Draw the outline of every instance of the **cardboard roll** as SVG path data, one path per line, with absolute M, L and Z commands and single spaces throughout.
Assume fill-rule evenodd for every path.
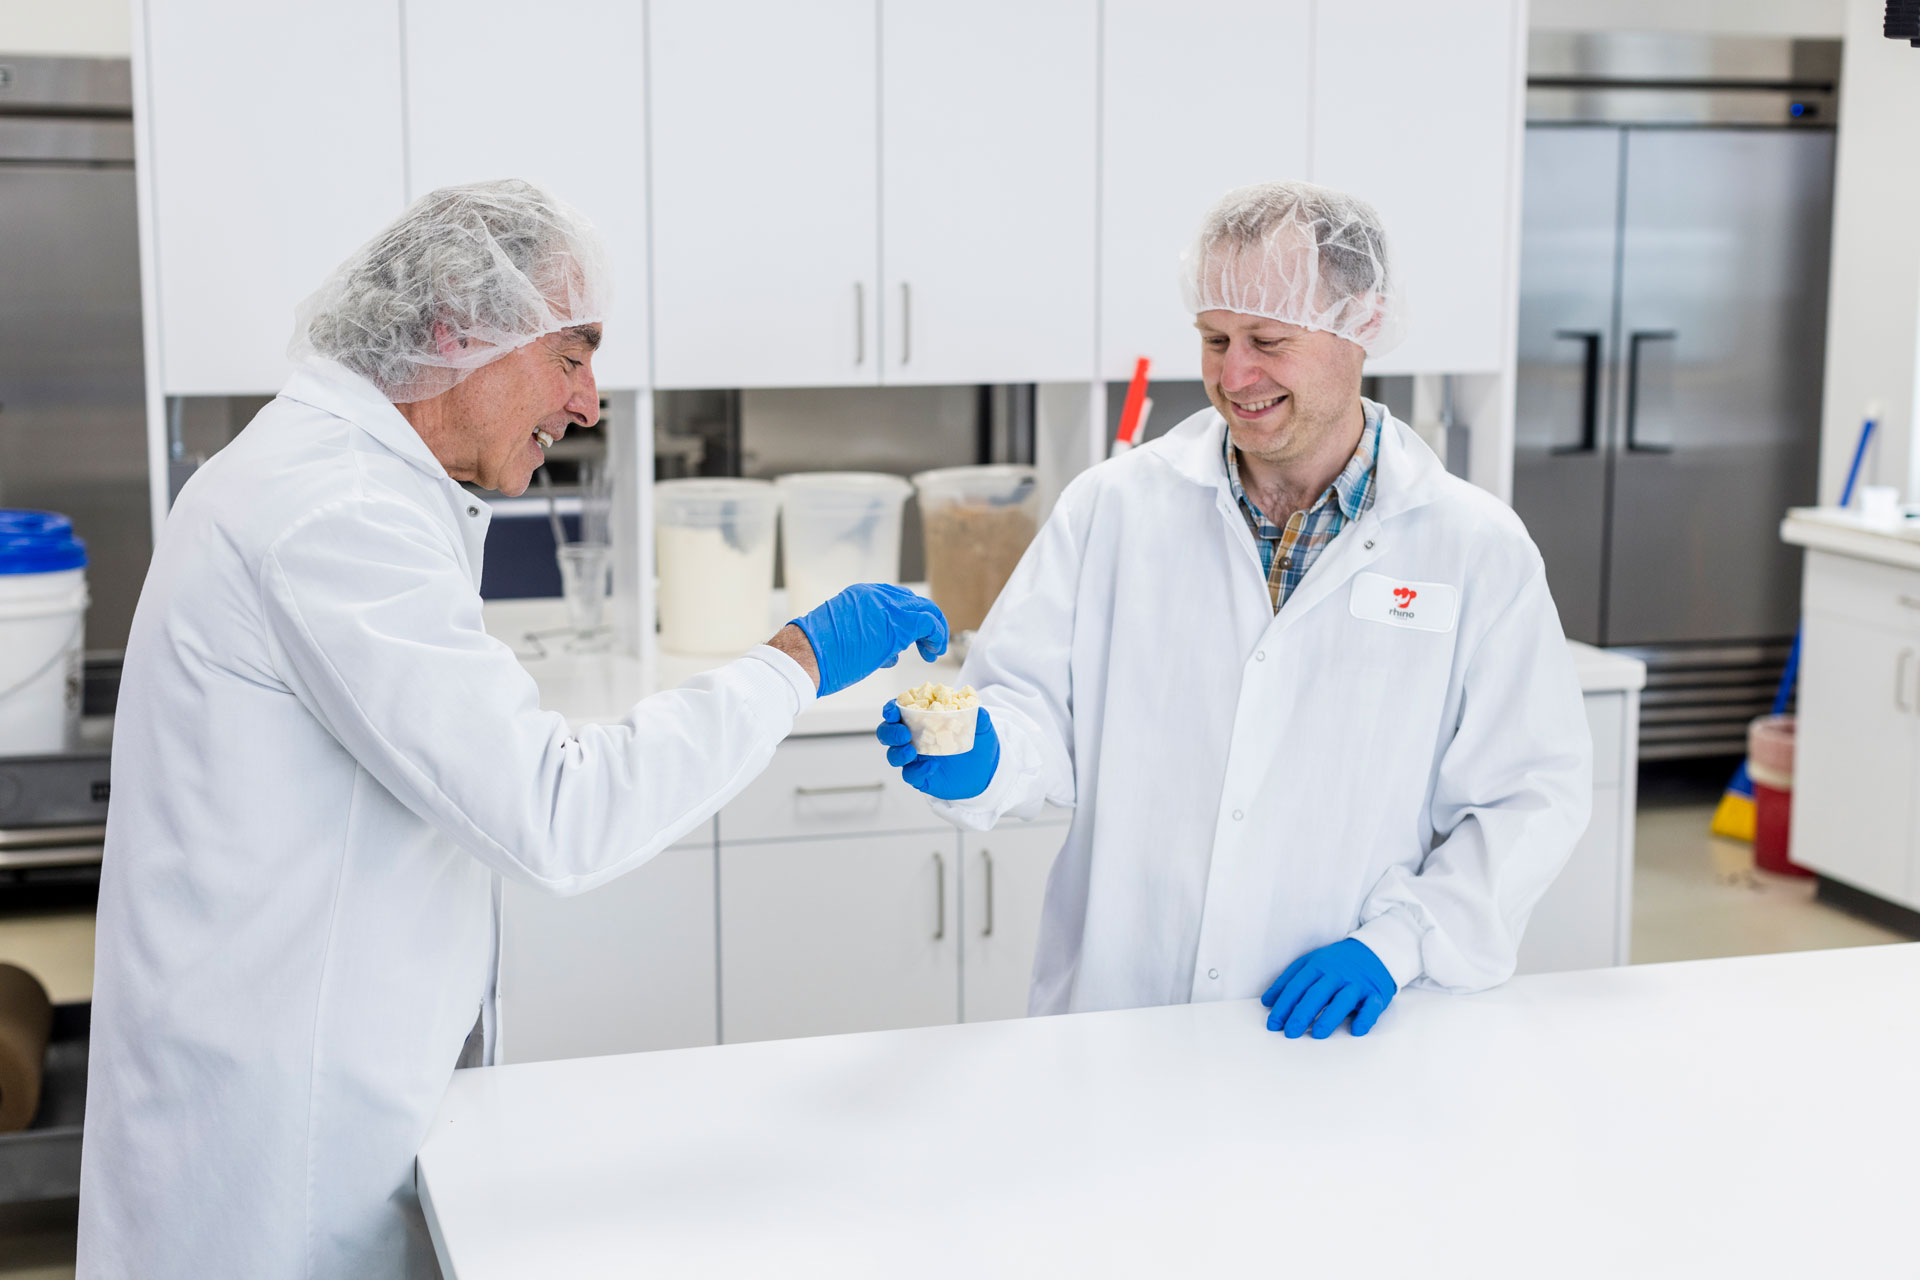
M 52 1020 L 52 1007 L 47 991 L 33 975 L 15 965 L 0 963 L 0 1132 L 15 1132 L 29 1127 L 38 1109 L 45 1056 Z

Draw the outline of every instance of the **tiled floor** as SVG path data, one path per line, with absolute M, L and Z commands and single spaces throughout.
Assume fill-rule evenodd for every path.
M 1635 875 L 1631 958 L 1635 964 L 1909 941 L 1907 937 L 1815 901 L 1812 879 L 1780 876 L 1755 870 L 1751 845 L 1710 836 L 1709 824 L 1730 766 L 1679 764 L 1643 767 L 1636 830 Z
M 1711 838 L 1707 828 L 1728 768 L 1714 764 L 1643 769 L 1637 825 L 1632 957 L 1636 964 L 1904 941 L 1906 937 L 1814 901 L 1812 881 L 1771 875 L 1754 870 L 1750 845 Z M 74 1201 L 0 1209 L 0 1280 L 67 1280 L 72 1276 Z M 73 920 L 49 919 L 14 937 L 56 966 L 48 981 L 68 987 L 90 977 L 89 931 Z M 79 998 L 63 989 L 55 998 Z

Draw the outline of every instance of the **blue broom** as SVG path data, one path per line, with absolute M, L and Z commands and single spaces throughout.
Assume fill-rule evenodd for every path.
M 1712 835 L 1751 842 L 1755 839 L 1756 819 L 1753 785 L 1747 762 L 1744 758 L 1716 808 L 1710 826 Z M 1772 715 L 1783 715 L 1792 699 L 1801 652 L 1802 629 L 1798 627 L 1772 707 Z M 1865 420 L 1840 499 L 1840 508 L 1848 507 L 1877 419 L 1870 416 Z

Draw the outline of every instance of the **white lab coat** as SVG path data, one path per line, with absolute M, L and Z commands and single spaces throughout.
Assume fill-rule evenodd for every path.
M 130 637 L 115 733 L 112 803 L 102 870 L 78 1268 L 82 1277 L 385 1277 L 438 1274 L 414 1194 L 414 1157 L 483 1004 L 490 1052 L 500 876 L 568 895 L 636 868 L 710 815 L 764 767 L 814 686 L 793 660 L 767 648 L 637 706 L 620 725 L 578 728 L 540 709 L 535 685 L 507 647 L 484 632 L 478 588 L 489 509 L 454 483 L 399 412 L 367 382 L 335 364 L 300 369 L 275 401 L 187 484 L 160 537 Z
M 1388 415 L 1382 433 L 1375 505 L 1337 535 L 1276 616 L 1253 537 L 1231 494 L 1223 461 L 1224 420 L 1207 409 L 1152 443 L 1094 468 L 1069 485 L 977 636 L 962 673 L 990 710 L 1003 746 L 1000 767 L 981 797 L 934 807 L 958 825 L 985 830 L 1002 816 L 1033 817 L 1047 801 L 1076 811 L 1048 882 L 1030 1000 L 1034 1014 L 1256 997 L 1299 954 L 1352 935 L 1371 947 L 1398 981 L 1462 992 L 1508 978 L 1528 915 L 1583 833 L 1590 811 L 1591 744 L 1579 687 L 1534 546 L 1508 507 L 1445 471 L 1424 443 Z

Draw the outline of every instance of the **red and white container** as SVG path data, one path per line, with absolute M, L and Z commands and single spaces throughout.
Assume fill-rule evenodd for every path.
M 1793 780 L 1794 716 L 1766 716 L 1754 718 L 1749 727 L 1748 772 L 1754 788 L 1755 812 L 1755 863 L 1759 869 L 1779 874 L 1809 876 L 1813 873 L 1790 861 L 1789 842 Z

